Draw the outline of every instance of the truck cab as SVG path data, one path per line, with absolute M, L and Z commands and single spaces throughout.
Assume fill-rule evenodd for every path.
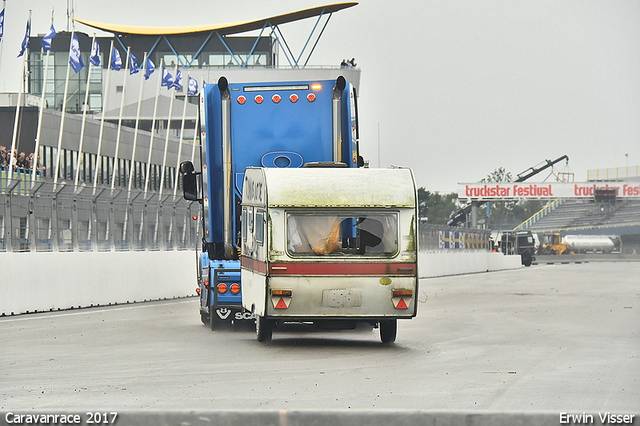
M 379 327 L 382 343 L 395 342 L 398 319 L 410 319 L 417 314 L 416 298 L 418 287 L 417 262 L 417 213 L 416 190 L 411 169 L 302 168 L 295 169 L 249 168 L 245 171 L 242 204 L 242 243 L 241 258 L 242 306 L 256 316 L 256 334 L 259 341 L 270 341 L 274 329 L 285 322 L 301 322 L 334 329 L 350 328 L 361 321 Z

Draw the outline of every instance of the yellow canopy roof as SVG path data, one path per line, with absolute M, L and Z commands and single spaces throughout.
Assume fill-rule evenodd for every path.
M 357 2 L 348 2 L 346 3 L 339 3 L 307 9 L 257 20 L 219 25 L 207 25 L 172 27 L 144 27 L 102 23 L 73 18 L 76 22 L 101 30 L 108 32 L 120 34 L 145 35 L 174 35 L 216 31 L 221 34 L 235 34 L 257 30 L 261 30 L 267 20 L 273 25 L 278 25 L 317 16 L 323 13 L 331 13 L 357 5 Z

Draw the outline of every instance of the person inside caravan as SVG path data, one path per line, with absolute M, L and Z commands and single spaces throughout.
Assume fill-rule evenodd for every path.
M 397 220 L 394 214 L 380 214 L 372 217 L 361 215 L 356 216 L 334 215 L 290 214 L 287 219 L 288 251 L 293 255 L 350 255 L 383 254 L 387 256 L 395 252 L 397 245 Z

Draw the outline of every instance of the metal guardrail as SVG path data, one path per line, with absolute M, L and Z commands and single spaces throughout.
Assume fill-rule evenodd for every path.
M 436 225 L 420 223 L 419 230 L 419 245 L 420 251 L 441 251 L 458 250 L 491 251 L 490 241 L 491 231 L 479 229 L 458 227 L 454 227 L 443 225 Z
M 129 192 L 122 188 L 112 189 L 106 186 L 91 186 L 49 182 L 41 179 L 27 180 L 15 173 L 13 177 L 6 175 L 0 179 L 0 197 L 3 205 L 0 209 L 0 252 L 75 252 L 100 251 L 181 250 L 196 247 L 198 223 L 191 217 L 199 214 L 198 205 L 172 193 L 163 194 L 138 190 Z

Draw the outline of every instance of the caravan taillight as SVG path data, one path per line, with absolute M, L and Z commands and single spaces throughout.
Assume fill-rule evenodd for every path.
M 393 297 L 403 297 L 407 296 L 411 297 L 413 293 L 413 291 L 411 290 L 393 290 Z
M 295 94 L 291 94 L 289 98 L 292 103 L 296 103 L 299 99 L 299 97 L 298 95 L 294 93 Z
M 272 97 L 272 101 L 277 104 L 278 103 L 280 102 L 282 98 L 281 97 L 279 94 L 274 94 Z
M 314 102 L 316 98 L 316 95 L 312 93 L 309 93 L 307 96 L 308 101 L 310 102 Z
M 256 95 L 254 99 L 257 104 L 259 104 L 263 103 L 264 99 L 265 98 L 261 95 Z
M 241 105 L 245 104 L 246 102 L 246 97 L 241 95 L 237 98 L 237 102 Z
M 236 283 L 235 283 L 230 286 L 230 292 L 233 294 L 238 294 L 240 291 L 240 285 Z
M 219 284 L 217 288 L 219 293 L 226 293 L 227 291 L 227 285 L 225 284 Z

